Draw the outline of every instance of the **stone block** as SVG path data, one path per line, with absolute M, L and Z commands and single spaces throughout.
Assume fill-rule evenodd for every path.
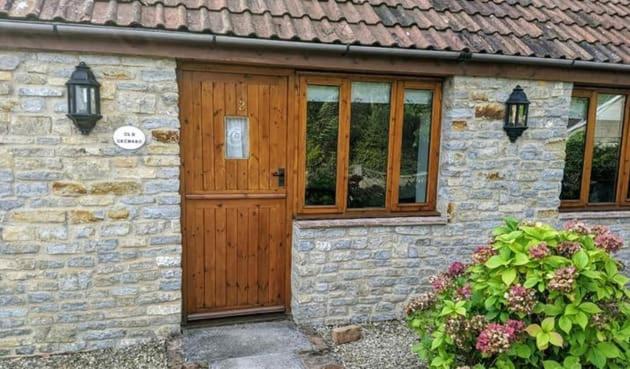
M 141 191 L 141 187 L 139 183 L 135 182 L 127 181 L 119 181 L 117 182 L 102 182 L 93 184 L 90 188 L 89 193 L 97 195 L 111 194 L 118 195 L 126 195 L 138 193 Z
M 362 335 L 362 330 L 360 326 L 356 325 L 348 325 L 350 326 L 339 327 L 333 328 L 331 332 L 331 336 L 334 343 L 338 345 L 353 342 L 361 339 Z
M 44 116 L 17 115 L 14 120 L 9 126 L 9 133 L 16 135 L 42 135 L 50 133 L 52 121 L 50 117 Z
M 73 224 L 90 223 L 97 222 L 103 220 L 103 217 L 89 210 L 72 210 L 68 212 L 68 219 L 69 223 Z
M 179 132 L 175 130 L 154 130 L 150 132 L 152 136 L 155 141 L 163 143 L 178 143 L 179 141 Z
M 30 223 L 63 223 L 66 219 L 66 215 L 65 211 L 61 210 L 20 210 L 11 213 L 10 218 L 13 222 Z

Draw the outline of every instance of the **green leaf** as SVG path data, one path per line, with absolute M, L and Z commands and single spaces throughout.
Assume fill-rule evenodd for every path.
M 495 269 L 501 266 L 505 265 L 505 261 L 501 255 L 496 255 L 494 256 L 493 256 L 485 263 L 486 267 L 487 267 L 491 269 Z
M 596 347 L 606 358 L 617 358 L 621 356 L 621 353 L 619 349 L 614 343 L 608 342 L 599 342 Z
M 555 346 L 562 347 L 564 342 L 563 338 L 562 337 L 559 333 L 555 332 L 550 332 L 549 334 L 550 338 L 549 342 L 553 345 Z
M 572 303 L 573 304 L 568 304 L 565 309 L 565 314 L 568 315 L 576 315 L 579 311 L 576 305 Z
M 516 278 L 516 271 L 513 267 L 504 271 L 501 276 L 504 283 L 508 286 L 510 286 Z
M 543 365 L 544 369 L 563 369 L 562 365 L 559 363 L 553 360 L 545 360 L 544 362 L 543 360 Z
M 573 255 L 572 260 L 578 270 L 582 270 L 583 269 L 588 265 L 589 259 L 587 253 L 583 250 L 580 251 Z
M 595 304 L 591 302 L 583 302 L 579 307 L 579 309 L 585 312 L 592 314 L 596 314 L 602 312 L 602 310 Z
M 582 329 L 586 329 L 586 327 L 588 323 L 588 318 L 586 314 L 580 311 L 580 312 L 577 313 L 573 319 L 574 319 L 574 322 L 578 324 Z
M 618 269 L 615 262 L 612 260 L 608 260 L 605 264 L 605 269 L 608 276 L 611 277 L 618 273 Z
M 528 359 L 530 358 L 532 353 L 530 348 L 527 344 L 517 343 L 519 344 L 514 344 L 513 348 L 516 355 L 517 356 L 521 358 Z
M 530 258 L 525 254 L 524 253 L 516 252 L 514 258 L 513 265 L 519 266 L 524 265 L 530 262 Z
M 532 288 L 533 287 L 540 282 L 540 278 L 536 276 L 532 276 L 527 278 L 524 284 L 524 287 L 528 288 Z
M 545 350 L 548 348 L 548 344 L 550 340 L 550 338 L 549 334 L 542 332 L 536 336 L 536 344 L 539 350 Z
M 541 324 L 541 327 L 544 332 L 552 332 L 555 326 L 555 322 L 554 318 L 550 317 L 543 320 Z
M 563 365 L 565 369 L 581 369 L 581 364 L 579 358 L 575 356 L 567 356 L 564 361 Z
M 617 283 L 620 287 L 623 287 L 630 282 L 630 279 L 621 274 L 617 274 L 613 277 L 613 281 Z
M 562 316 L 559 320 L 558 325 L 566 334 L 570 333 L 572 326 L 572 322 L 570 318 L 566 316 Z
M 546 315 L 551 316 L 556 316 L 562 313 L 564 309 L 561 305 L 557 305 L 547 304 L 544 307 L 543 311 L 544 311 Z
M 540 333 L 542 332 L 542 328 L 537 324 L 530 324 L 525 330 L 530 336 L 535 337 Z
M 595 348 L 595 349 L 590 350 L 587 355 L 587 359 L 599 369 L 603 369 L 606 365 L 606 361 L 607 361 L 606 357 L 602 352 Z

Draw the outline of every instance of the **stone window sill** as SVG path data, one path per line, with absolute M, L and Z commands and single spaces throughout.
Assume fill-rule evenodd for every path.
M 568 221 L 574 219 L 611 219 L 630 218 L 630 211 L 616 210 L 612 211 L 579 211 L 563 212 L 559 214 L 559 219 Z
M 334 219 L 314 220 L 297 220 L 293 223 L 300 228 L 305 229 L 321 228 L 344 227 L 374 227 L 389 226 L 393 227 L 398 226 L 414 226 L 437 225 L 444 225 L 448 223 L 447 217 L 443 216 L 430 216 L 426 217 L 395 217 L 373 218 Z

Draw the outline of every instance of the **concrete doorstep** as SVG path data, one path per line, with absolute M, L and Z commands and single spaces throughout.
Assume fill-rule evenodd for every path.
M 183 353 L 184 367 L 193 367 L 194 362 L 203 368 L 214 369 L 325 369 L 342 368 L 328 358 L 320 341 L 315 338 L 310 338 L 298 330 L 291 321 L 276 321 L 272 322 L 252 323 L 224 326 L 192 328 L 184 330 L 181 349 Z

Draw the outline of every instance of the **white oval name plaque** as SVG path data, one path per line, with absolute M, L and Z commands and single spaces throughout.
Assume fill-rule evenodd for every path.
M 119 147 L 126 150 L 133 150 L 137 149 L 141 147 L 145 144 L 146 140 L 145 134 L 139 129 L 135 127 L 131 126 L 124 126 L 115 130 L 113 137 L 114 143 Z

